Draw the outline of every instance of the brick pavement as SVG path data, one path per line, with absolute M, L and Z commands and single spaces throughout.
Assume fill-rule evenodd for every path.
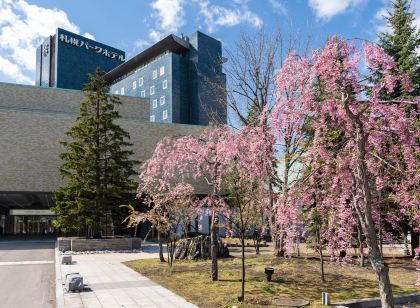
M 56 284 L 57 308 L 71 308 L 122 307 L 126 308 L 137 307 L 163 307 L 167 308 L 176 307 L 197 307 L 184 299 L 131 269 L 120 263 L 129 260 L 148 258 L 157 258 L 157 252 L 148 250 L 148 252 L 134 253 L 113 253 L 105 254 L 73 255 L 73 264 L 69 265 L 61 265 L 58 251 L 56 251 Z M 67 293 L 64 289 L 65 274 L 77 272 L 83 276 L 86 290 L 80 293 Z

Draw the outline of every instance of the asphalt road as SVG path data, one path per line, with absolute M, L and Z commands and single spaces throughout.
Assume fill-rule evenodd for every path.
M 5 241 L 0 241 L 0 308 L 25 308 L 29 307 L 40 308 L 50 308 L 55 307 L 55 277 L 54 254 L 54 241 L 33 241 L 27 240 Z

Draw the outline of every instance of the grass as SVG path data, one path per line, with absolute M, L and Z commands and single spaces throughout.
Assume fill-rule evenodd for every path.
M 240 292 L 240 258 L 232 258 L 219 260 L 219 281 L 212 282 L 210 278 L 210 260 L 196 261 L 177 261 L 170 272 L 166 264 L 154 259 L 132 261 L 124 263 L 130 267 L 200 307 L 231 307 L 235 305 L 239 307 L 266 307 L 271 303 L 272 299 L 281 297 L 292 298 L 303 298 L 310 301 L 312 306 L 321 306 L 321 292 L 329 292 L 332 303 L 361 298 L 378 297 L 378 289 L 375 275 L 370 267 L 361 268 L 357 266 L 345 265 L 340 265 L 333 263 L 325 263 L 326 282 L 322 283 L 319 277 L 319 261 L 312 259 L 278 259 L 272 256 L 259 256 L 246 258 L 246 302 L 241 306 L 236 299 Z M 420 291 L 414 285 L 417 276 L 413 262 L 409 259 L 389 259 L 390 275 L 394 294 L 414 293 Z M 275 271 L 272 282 L 265 282 L 264 266 L 274 267 Z

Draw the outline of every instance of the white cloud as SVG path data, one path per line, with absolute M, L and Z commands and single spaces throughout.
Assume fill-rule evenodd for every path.
M 268 0 L 269 4 L 271 5 L 274 10 L 282 15 L 287 15 L 287 10 L 284 4 L 278 0 Z
M 158 20 L 156 23 L 158 29 L 166 33 L 176 32 L 179 28 L 183 26 L 185 22 L 184 18 L 185 14 L 183 7 L 182 7 L 184 0 L 155 0 L 151 5 L 154 11 L 154 15 Z
M 0 73 L 1 73 L 7 76 L 13 76 L 14 80 L 19 83 L 30 83 L 32 80 L 26 76 L 22 74 L 20 67 L 14 63 L 5 58 L 0 55 Z
M 150 29 L 152 30 L 149 30 L 149 37 L 153 43 L 159 41 L 164 35 L 164 33 L 154 29 Z
M 87 32 L 82 35 L 83 36 L 87 38 L 92 40 L 96 40 L 94 35 L 90 33 Z
M 67 15 L 64 11 L 57 9 L 48 9 L 35 5 L 30 4 L 24 0 L 0 0 L 0 72 L 4 75 L 11 81 L 29 83 L 34 80 L 35 70 L 35 63 L 36 47 L 48 36 L 54 34 L 57 27 L 63 28 L 72 32 L 79 33 L 80 28 L 69 20 Z M 92 34 L 86 33 L 83 35 L 89 38 L 94 38 Z
M 379 32 L 390 32 L 391 28 L 388 25 L 386 21 L 384 16 L 386 16 L 388 15 L 387 8 L 385 7 L 383 7 L 379 10 L 378 10 L 374 16 L 374 20 L 375 30 L 376 31 L 375 35 Z
M 308 3 L 314 12 L 318 19 L 329 20 L 335 15 L 343 13 L 350 9 L 354 8 L 359 5 L 364 1 L 362 0 L 309 0 Z
M 420 1 L 413 1 L 411 5 L 412 5 L 412 8 L 415 12 L 415 19 L 414 23 L 417 27 L 417 29 L 420 29 Z
M 255 27 L 260 28 L 263 24 L 262 19 L 248 8 L 247 1 L 234 1 L 235 5 L 230 8 L 220 6 L 211 4 L 209 0 L 194 0 L 199 4 L 200 8 L 199 12 L 204 18 L 205 24 L 206 22 L 208 32 L 212 33 L 216 31 L 220 26 L 235 26 L 242 23 L 248 23 Z
M 150 5 L 152 9 L 152 14 L 143 21 L 148 29 L 148 39 L 141 38 L 134 42 L 134 49 L 136 50 L 144 48 L 158 41 L 168 34 L 177 32 L 185 25 L 186 21 L 185 15 L 186 15 L 185 7 L 191 5 L 198 6 L 198 15 L 199 21 L 197 26 L 199 30 L 203 29 L 202 22 L 207 26 L 207 31 L 211 33 L 216 31 L 219 27 L 226 26 L 234 26 L 243 23 L 248 23 L 255 27 L 261 27 L 263 23 L 260 17 L 251 11 L 248 6 L 249 0 L 233 0 L 229 3 L 230 7 L 226 7 L 212 4 L 210 0 L 153 0 Z M 268 0 L 274 1 L 272 5 L 278 9 L 282 9 L 282 4 L 277 0 Z M 151 26 L 147 23 L 152 20 Z

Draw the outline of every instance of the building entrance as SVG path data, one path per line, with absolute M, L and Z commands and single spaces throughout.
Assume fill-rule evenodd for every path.
M 16 209 L 10 209 L 10 215 L 6 216 L 6 220 L 10 223 L 5 223 L 5 229 L 3 233 L 7 234 L 24 235 L 49 235 L 54 234 L 58 231 L 54 226 L 54 222 L 56 217 L 53 213 L 48 210 L 34 210 L 30 209 L 26 210 Z
M 14 227 L 13 234 L 39 235 L 55 234 L 55 229 L 53 225 L 53 222 L 55 218 L 54 216 L 13 216 L 14 223 Z

